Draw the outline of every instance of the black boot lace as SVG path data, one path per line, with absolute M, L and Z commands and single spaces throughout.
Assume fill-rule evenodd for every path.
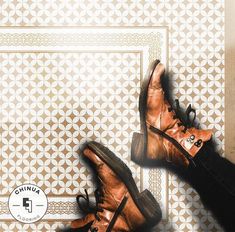
M 182 132 L 184 133 L 188 130 L 187 129 L 192 127 L 195 126 L 196 112 L 196 110 L 192 108 L 191 104 L 188 105 L 187 109 L 183 113 L 181 106 L 180 108 L 179 100 L 177 99 L 175 99 L 175 104 L 176 106 L 174 110 L 173 107 L 170 106 L 168 109 L 169 112 L 173 111 L 174 112 L 173 117 L 173 119 L 178 119 L 181 121 L 176 124 L 180 127 L 182 126 L 183 128 Z M 191 117 L 191 114 L 193 114 L 193 117 Z M 199 126 L 198 124 L 197 127 Z
M 98 212 L 102 212 L 105 210 L 98 205 L 104 203 L 103 195 L 104 197 L 104 195 L 101 188 L 97 188 L 94 193 L 96 202 L 95 205 L 96 206 L 92 206 L 89 199 L 89 196 L 86 189 L 85 190 L 85 196 L 83 195 L 78 195 L 76 199 L 79 207 L 83 213 L 90 214 L 88 213 L 93 213 L 98 221 L 101 221 L 101 219 L 98 213 Z M 125 195 L 121 202 L 114 214 L 106 230 L 106 232 L 111 232 L 114 225 L 119 215 L 122 211 L 126 204 L 128 198 Z M 96 227 L 92 227 L 91 225 L 90 230 L 90 232 L 98 232 L 98 228 Z M 83 199 L 85 202 L 85 204 L 84 204 L 79 200 Z
M 103 201 L 103 194 L 101 189 L 99 188 L 97 188 L 94 193 L 95 199 L 95 204 L 90 202 L 89 196 L 87 191 L 85 188 L 85 196 L 83 195 L 78 195 L 76 198 L 76 202 L 77 200 L 78 205 L 82 212 L 86 214 L 90 214 L 91 213 L 95 215 L 96 220 L 100 221 L 101 219 L 98 213 L 105 211 L 99 206 L 100 202 L 101 204 L 105 201 Z M 93 232 L 97 232 L 98 230 L 98 228 L 94 227 L 96 228 L 90 228 L 90 231 Z M 82 203 L 81 200 L 81 199 L 83 199 Z
M 195 125 L 196 111 L 191 106 L 191 104 L 189 105 L 184 114 L 179 104 L 179 100 L 177 98 L 175 101 L 176 107 L 175 111 L 172 106 L 170 106 L 168 107 L 168 111 L 171 112 L 173 111 L 173 119 L 177 119 L 180 121 L 178 122 L 177 123 L 180 128 L 182 125 L 183 129 L 182 132 L 184 133 L 186 132 L 188 128 L 193 127 L 191 126 L 198 127 Z M 194 163 L 193 158 L 175 139 L 171 137 L 163 131 L 153 126 L 150 126 L 150 131 L 151 129 L 154 133 L 158 134 L 166 139 L 176 146 L 175 147 L 179 149 L 186 158 L 195 166 L 196 166 L 195 161 Z M 190 114 L 193 113 L 194 115 L 192 121 L 190 115 Z

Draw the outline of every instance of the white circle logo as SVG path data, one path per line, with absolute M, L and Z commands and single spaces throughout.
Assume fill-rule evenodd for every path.
M 45 214 L 47 210 L 48 203 L 47 198 L 45 194 L 38 186 L 31 184 L 24 184 L 14 189 L 9 198 L 8 204 L 11 215 L 17 220 L 23 223 L 33 223 L 41 219 Z

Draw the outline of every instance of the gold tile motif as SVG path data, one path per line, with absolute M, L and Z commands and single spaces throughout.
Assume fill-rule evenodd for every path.
M 208 127 L 214 130 L 216 140 L 220 151 L 224 148 L 224 0 L 199 1 L 173 0 L 145 1 L 140 0 L 134 2 L 118 1 L 120 0 L 109 2 L 100 0 L 96 1 L 77 1 L 73 0 L 69 1 L 62 0 L 56 1 L 41 0 L 32 2 L 27 0 L 22 2 L 15 1 L 3 1 L 1 8 L 0 23 L 2 27 L 27 26 L 51 27 L 68 26 L 72 27 L 81 26 L 87 27 L 92 26 L 101 26 L 105 27 L 116 26 L 169 26 L 169 70 L 174 73 L 174 93 L 184 104 L 193 103 L 193 106 L 198 109 L 200 121 L 203 127 Z M 168 221 L 164 221 L 160 223 L 156 230 L 159 231 L 199 231 L 222 231 L 212 217 L 199 201 L 198 197 L 192 189 L 173 175 L 170 175 L 169 182 L 169 216 Z M 56 225 L 53 223 L 46 223 L 42 222 L 35 225 L 22 225 L 18 223 L 12 223 L 8 227 L 8 223 L 0 223 L 0 231 L 17 231 L 21 230 L 26 231 L 55 231 Z M 30 45 L 36 41 L 36 39 L 31 41 Z
M 75 198 L 77 194 L 82 194 L 86 188 L 89 194 L 93 194 L 95 186 L 92 181 L 90 170 L 79 156 L 79 148 L 85 141 L 94 140 L 101 142 L 106 145 L 128 164 L 140 189 L 149 188 L 160 201 L 164 201 L 164 207 L 166 207 L 166 199 L 162 199 L 162 191 L 168 191 L 159 181 L 157 187 L 153 186 L 152 179 L 165 178 L 159 169 L 149 174 L 130 161 L 130 145 L 133 131 L 139 130 L 139 123 L 138 100 L 140 89 L 140 82 L 149 62 L 155 58 L 166 60 L 166 28 L 146 29 L 123 29 L 116 31 L 106 29 L 102 32 L 96 28 L 97 33 L 83 33 L 77 30 L 75 34 L 70 31 L 66 34 L 62 30 L 46 33 L 36 29 L 27 33 L 14 30 L 6 34 L 0 33 L 0 37 L 5 41 L 0 48 L 0 64 L 1 68 L 0 95 L 1 102 L 0 107 L 1 153 L 3 158 L 1 171 L 0 220 L 12 222 L 6 203 L 9 195 L 14 188 L 24 183 L 36 184 L 44 190 L 48 197 L 49 205 L 47 214 L 42 221 L 51 221 L 58 222 L 62 220 L 70 221 L 78 217 L 76 207 Z M 29 47 L 31 40 L 36 40 L 33 46 Z

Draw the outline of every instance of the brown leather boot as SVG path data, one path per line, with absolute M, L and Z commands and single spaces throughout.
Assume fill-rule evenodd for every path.
M 100 184 L 99 191 L 96 191 L 96 200 L 97 204 L 95 213 L 90 213 L 84 218 L 75 220 L 71 224 L 72 228 L 82 229 L 89 227 L 89 231 L 107 232 L 111 231 L 116 232 L 121 232 L 134 231 L 145 225 L 152 226 L 158 223 L 161 218 L 161 211 L 159 205 L 150 192 L 147 189 L 140 194 L 138 190 L 129 168 L 117 157 L 109 150 L 105 147 L 95 142 L 91 142 L 86 145 L 83 153 L 94 165 Z M 80 203 L 81 198 L 88 200 L 88 204 L 86 208 L 89 208 L 89 199 L 86 191 L 86 196 L 79 195 L 77 198 L 78 203 L 81 209 L 83 209 L 81 202 Z
M 161 78 L 164 78 L 164 66 L 157 59 L 149 68 L 147 76 L 144 81 L 141 90 L 139 101 L 139 106 L 141 126 L 141 133 L 134 133 L 132 138 L 131 159 L 138 164 L 143 165 L 158 160 L 166 160 L 175 164 L 183 164 L 184 166 L 188 166 L 190 159 L 193 163 L 193 158 L 203 145 L 203 143 L 209 140 L 213 134 L 208 130 L 200 130 L 188 125 L 177 117 L 177 113 L 173 109 L 165 97 L 161 82 Z M 189 116 L 193 112 L 196 117 L 195 110 L 190 107 L 186 110 L 189 122 Z

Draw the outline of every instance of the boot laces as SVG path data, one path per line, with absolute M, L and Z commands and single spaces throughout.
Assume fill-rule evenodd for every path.
M 99 206 L 100 202 L 101 204 L 104 202 L 103 199 L 103 194 L 101 188 L 97 188 L 94 193 L 95 197 L 95 202 L 96 200 L 95 207 L 90 201 L 89 196 L 86 188 L 85 191 L 85 196 L 83 195 L 78 195 L 76 198 L 76 202 L 77 200 L 78 205 L 82 212 L 86 214 L 90 214 L 91 213 L 95 215 L 96 220 L 101 221 L 101 219 L 99 215 L 98 216 L 98 212 L 102 212 L 104 211 L 102 207 Z M 98 230 L 98 228 L 94 227 L 93 229 L 91 226 L 90 231 L 93 232 L 97 232 Z M 82 199 L 85 201 L 81 202 L 81 200 Z
M 181 121 L 176 124 L 180 127 L 182 126 L 183 128 L 182 132 L 184 133 L 188 130 L 186 129 L 193 127 L 195 123 L 196 115 L 196 110 L 192 108 L 191 104 L 190 103 L 185 111 L 186 112 L 182 112 L 182 108 L 180 107 L 179 100 L 177 99 L 175 99 L 175 103 L 176 107 L 174 110 L 172 106 L 168 107 L 168 111 L 171 112 L 173 111 L 173 119 L 179 119 L 179 121 Z M 191 120 L 191 114 L 193 114 L 193 118 Z M 197 126 L 199 126 L 198 124 Z
M 80 208 L 83 212 L 88 214 L 90 213 L 94 213 L 95 217 L 98 221 L 101 221 L 101 219 L 98 214 L 98 212 L 103 212 L 104 210 L 103 208 L 99 206 L 99 203 L 104 203 L 103 197 L 104 195 L 101 188 L 97 188 L 94 193 L 96 201 L 96 205 L 95 206 L 91 206 L 89 198 L 89 196 L 86 189 L 85 190 L 85 196 L 83 195 L 78 195 L 77 198 L 77 202 Z M 121 202 L 115 212 L 106 230 L 106 232 L 111 232 L 114 225 L 120 213 L 121 213 L 125 206 L 127 202 L 128 198 L 127 196 L 124 196 Z M 89 232 L 98 232 L 98 228 L 96 227 L 92 227 L 92 225 L 91 225 L 89 230 L 91 231 Z M 81 198 L 85 200 L 85 207 L 80 201 Z

